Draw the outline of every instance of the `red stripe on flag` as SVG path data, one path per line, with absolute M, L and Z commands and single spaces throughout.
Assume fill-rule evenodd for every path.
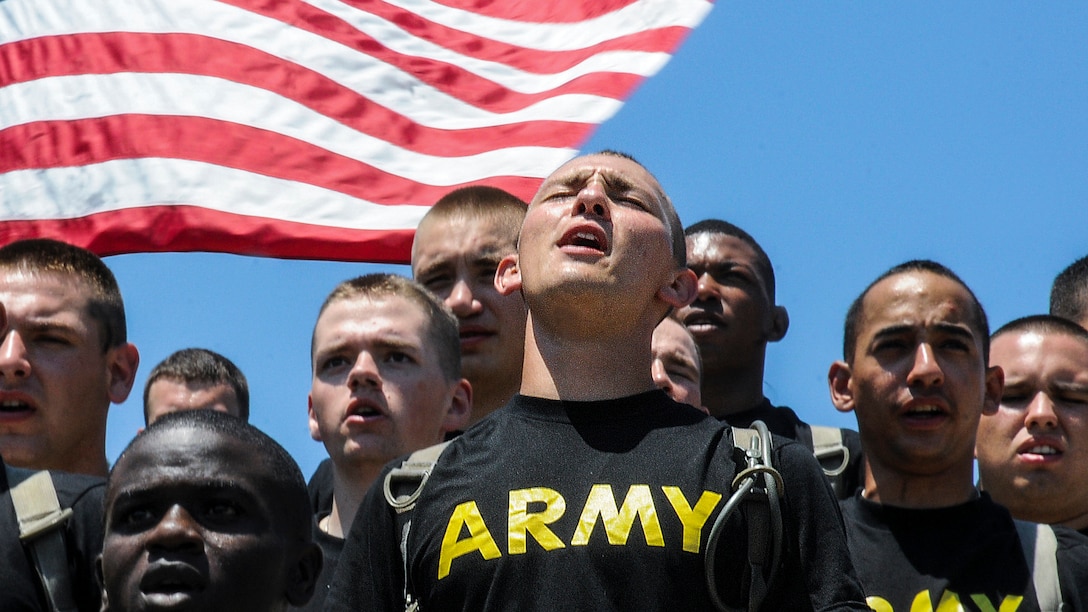
M 488 39 L 486 32 L 463 32 L 383 1 L 350 0 L 352 5 L 397 25 L 401 31 L 364 32 L 342 18 L 299 0 L 226 0 L 254 18 L 232 8 L 180 19 L 197 33 L 151 34 L 142 28 L 170 28 L 171 11 L 157 12 L 156 0 L 115 0 L 94 27 L 80 23 L 79 10 L 56 0 L 0 1 L 0 23 L 33 39 L 0 45 L 0 85 L 48 93 L 50 104 L 15 104 L 12 112 L 0 111 L 0 187 L 11 206 L 0 205 L 0 229 L 0 242 L 43 234 L 85 245 L 100 253 L 205 250 L 273 256 L 404 262 L 408 257 L 412 231 L 343 229 L 281 220 L 285 217 L 315 219 L 322 223 L 363 225 L 380 218 L 383 226 L 403 227 L 420 212 L 414 209 L 390 209 L 401 221 L 388 223 L 370 207 L 365 217 L 355 217 L 354 200 L 378 204 L 431 203 L 454 186 L 425 185 L 427 176 L 473 177 L 530 199 L 540 179 L 489 175 L 503 170 L 464 166 L 467 156 L 490 153 L 485 159 L 508 160 L 526 146 L 523 173 L 543 177 L 559 157 L 585 140 L 595 123 L 640 81 L 640 54 L 609 54 L 609 70 L 584 73 L 577 67 L 607 51 L 671 52 L 690 28 L 655 24 L 678 22 L 658 5 L 634 6 L 634 0 L 559 0 L 535 3 L 493 3 L 489 0 L 441 0 L 482 17 L 449 21 L 487 30 L 496 27 L 511 44 Z M 639 31 L 578 50 L 543 51 L 521 46 L 546 31 L 559 38 L 567 28 L 624 7 L 646 19 Z M 497 126 L 505 118 L 475 111 L 469 119 L 454 115 L 467 104 L 496 114 L 520 110 L 558 95 L 579 93 L 597 97 L 580 117 L 568 98 L 549 108 L 575 112 L 563 121 L 527 121 Z M 311 69 L 278 56 L 275 44 L 294 27 L 328 39 L 316 47 L 338 57 L 317 57 Z M 247 113 L 254 105 L 196 107 L 182 91 L 196 81 L 209 99 L 236 101 L 246 95 L 245 86 L 259 88 L 260 114 Z M 462 68 L 438 49 L 432 59 L 412 56 L 423 40 L 474 60 Z M 710 1 L 676 5 L 685 22 L 695 23 L 710 5 Z M 109 86 L 142 88 L 145 81 L 150 89 L 131 105 Z M 238 188 L 228 198 L 199 180 L 212 175 Z M 379 68 L 356 93 L 346 87 L 365 65 Z M 415 156 L 421 166 L 416 181 L 394 173 Z M 267 194 L 289 194 L 293 188 L 315 201 L 297 204 L 292 196 L 269 204 Z M 243 44 L 247 35 L 270 41 L 267 53 Z M 216 39 L 221 27 L 237 27 L 237 43 Z M 441 126 L 472 124 L 474 129 L 440 129 L 422 126 L 409 116 Z M 62 220 L 26 221 L 26 216 L 40 210 Z M 368 88 L 418 86 L 416 94 Z M 579 76 L 552 83 L 548 77 L 568 70 Z M 360 147 L 348 129 L 376 139 Z M 450 108 L 420 108 L 421 99 L 444 104 Z M 524 38 L 516 30 L 524 18 L 548 23 L 527 23 Z M 74 34 L 33 38 L 36 31 Z M 49 113 L 64 102 L 84 105 Z M 81 32 L 81 27 L 104 28 L 105 34 Z M 427 16 L 442 7 L 418 5 Z M 358 24 L 376 23 L 362 14 Z M 204 207 L 230 207 L 230 213 Z M 295 46 L 281 54 L 292 58 Z
M 671 52 L 690 31 L 687 27 L 672 26 L 651 29 L 609 39 L 597 44 L 574 50 L 550 51 L 522 47 L 491 39 L 483 39 L 478 35 L 445 26 L 425 19 L 416 14 L 387 3 L 365 0 L 346 0 L 344 4 L 349 4 L 394 23 L 409 34 L 469 57 L 502 63 L 527 72 L 542 74 L 551 74 L 570 68 L 585 60 L 605 51 Z M 523 3 L 529 6 L 551 7 L 551 3 Z M 508 4 L 494 3 L 503 7 Z M 563 20 L 549 19 L 554 22 Z
M 437 3 L 491 17 L 511 20 L 535 22 L 576 22 L 598 17 L 638 2 L 638 0 L 597 0 L 590 2 L 575 0 L 554 0 L 535 2 L 496 2 L 492 0 L 433 0 Z
M 377 106 L 351 90 L 316 72 L 244 45 L 197 35 L 107 33 L 42 37 L 0 46 L 0 85 L 46 77 L 73 74 L 135 72 L 198 74 L 223 78 L 236 82 L 253 84 L 307 104 L 311 101 L 338 100 L 341 106 L 348 104 L 356 109 L 334 109 L 334 113 L 361 114 Z M 516 111 L 557 95 L 588 94 L 620 99 L 643 79 L 638 75 L 619 73 L 593 73 L 572 79 L 551 90 L 535 93 L 520 93 L 450 64 L 386 52 L 373 55 L 396 66 L 399 61 L 405 70 L 442 92 L 488 111 L 502 113 Z
M 417 182 L 382 171 L 360 161 L 332 153 L 307 142 L 252 127 L 196 117 L 145 115 L 121 115 L 75 121 L 54 121 L 15 126 L 0 131 L 0 150 L 11 151 L 0 159 L 0 172 L 92 164 L 118 159 L 161 157 L 192 160 L 264 174 L 330 189 L 378 204 L 395 205 L 407 203 L 429 205 L 457 186 L 435 186 Z M 528 200 L 539 185 L 540 179 L 498 176 L 488 178 L 487 183 Z
M 175 34 L 171 35 L 107 33 L 36 38 L 0 46 L 0 86 L 47 77 L 128 72 L 161 73 L 184 72 L 199 67 L 199 73 L 265 89 L 291 99 L 356 130 L 405 149 L 425 154 L 451 157 L 466 156 L 493 150 L 495 142 L 502 142 L 504 147 L 537 146 L 562 148 L 583 141 L 593 124 L 552 121 L 541 121 L 459 130 L 443 130 L 420 125 L 315 72 L 241 45 L 200 36 Z
M 437 89 L 478 107 L 495 112 L 509 112 L 524 108 L 536 102 L 562 94 L 586 93 L 620 99 L 642 80 L 640 76 L 623 73 L 595 73 L 573 79 L 553 89 L 534 94 L 515 92 L 454 65 L 425 58 L 408 56 L 393 51 L 338 17 L 301 2 L 263 2 L 259 0 L 221 0 L 325 37 L 401 69 Z M 522 51 L 532 57 L 540 57 L 541 51 L 527 49 Z M 554 71 L 538 69 L 540 73 L 547 74 Z M 477 38 L 489 44 L 494 41 Z
M 322 259 L 340 261 L 368 261 L 378 263 L 408 263 L 413 230 L 351 230 L 281 221 L 214 211 L 195 206 L 173 205 L 147 207 L 99 213 L 78 219 L 21 221 L 7 221 L 0 225 L 0 245 L 24 238 L 47 237 L 62 240 L 88 249 L 102 256 L 136 252 L 177 252 L 208 251 L 296 259 Z

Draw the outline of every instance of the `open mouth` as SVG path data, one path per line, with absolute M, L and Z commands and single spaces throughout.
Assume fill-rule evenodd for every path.
M 0 413 L 21 413 L 30 410 L 30 405 L 25 402 L 21 402 L 17 400 L 7 400 L 9 401 L 0 402 Z
M 373 399 L 357 399 L 353 401 L 348 410 L 347 418 L 356 418 L 365 420 L 369 420 L 384 416 L 384 413 L 379 405 Z
M 719 318 L 712 314 L 701 311 L 696 311 L 684 317 L 683 323 L 688 329 L 693 334 L 709 332 L 724 327 L 724 322 Z
M 947 412 L 942 406 L 926 403 L 919 403 L 911 407 L 903 413 L 903 417 L 910 422 L 916 424 L 934 424 L 943 421 L 947 416 Z
M 1053 461 L 1063 456 L 1064 450 L 1060 441 L 1054 440 L 1046 441 L 1048 440 L 1033 439 L 1026 442 L 1019 447 L 1017 451 L 1018 455 L 1025 460 L 1041 462 Z
M 350 414 L 352 416 L 358 416 L 366 418 L 380 416 L 382 415 L 382 412 L 376 408 L 368 405 L 352 411 Z
M 183 581 L 167 580 L 156 584 L 152 587 L 145 589 L 146 593 L 162 594 L 185 593 L 191 592 L 197 590 L 196 586 Z
M 206 585 L 206 581 L 203 575 L 196 569 L 190 566 L 173 563 L 166 567 L 161 566 L 150 569 L 145 575 L 140 585 L 140 590 L 147 598 L 160 603 L 176 603 L 204 589 Z
M 561 248 L 569 248 L 575 252 L 604 253 L 608 251 L 608 241 L 605 232 L 597 226 L 587 225 L 568 230 L 558 243 Z
M 33 408 L 29 403 L 19 400 L 5 400 L 0 402 L 0 415 L 5 414 L 10 414 L 14 415 L 32 412 Z

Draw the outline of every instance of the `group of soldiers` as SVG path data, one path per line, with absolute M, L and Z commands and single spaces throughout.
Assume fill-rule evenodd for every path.
M 415 232 L 411 278 L 370 273 L 334 287 L 318 311 L 311 342 L 310 434 L 330 455 L 308 482 L 283 448 L 250 424 L 247 379 L 229 359 L 205 349 L 182 349 L 154 368 L 144 389 L 146 425 L 109 470 L 104 451 L 106 412 L 132 389 L 140 355 L 127 339 L 121 295 L 112 274 L 94 254 L 59 242 L 33 239 L 0 247 L 0 452 L 6 465 L 0 503 L 0 549 L 11 577 L 0 594 L 1 609 L 212 610 L 607 609 L 870 610 L 1088 610 L 1088 472 L 1083 461 L 1088 395 L 1088 259 L 1074 264 L 1055 281 L 1051 314 L 1024 317 L 991 332 L 985 311 L 969 287 L 947 266 L 921 259 L 894 266 L 863 289 L 845 314 L 843 355 L 826 374 L 834 408 L 857 415 L 858 431 L 810 425 L 763 395 L 765 350 L 788 333 L 789 312 L 776 302 L 774 269 L 755 238 L 729 222 L 709 219 L 684 228 L 665 190 L 647 169 L 626 154 L 606 151 L 573 159 L 549 175 L 529 204 L 490 186 L 456 189 L 432 207 Z M 45 473 L 56 497 L 49 510 L 28 521 L 21 501 Z

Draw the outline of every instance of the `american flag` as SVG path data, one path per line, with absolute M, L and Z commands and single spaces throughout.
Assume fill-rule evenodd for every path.
M 544 176 L 573 156 L 595 126 L 614 114 L 633 88 L 664 65 L 686 35 L 713 7 L 705 0 L 0 0 L 0 245 L 23 237 L 48 236 L 79 244 L 102 255 L 147 251 L 215 251 L 279 257 L 384 262 L 406 262 L 413 230 L 428 206 L 454 187 L 487 183 L 529 199 Z

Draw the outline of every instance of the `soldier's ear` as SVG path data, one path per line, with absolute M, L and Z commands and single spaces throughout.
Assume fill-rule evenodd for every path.
M 670 283 L 658 291 L 658 297 L 668 304 L 674 309 L 678 309 L 688 305 L 694 300 L 697 294 L 697 279 L 694 273 L 686 267 L 681 270 L 676 271 Z
M 472 400 L 472 389 L 470 381 L 466 378 L 462 378 L 452 385 L 448 409 L 443 422 L 443 432 L 459 431 L 465 429 L 471 420 Z
M 773 307 L 771 327 L 767 335 L 768 342 L 776 342 L 781 340 L 786 334 L 789 328 L 790 321 L 787 309 L 783 306 L 777 305 Z
M 828 374 L 828 382 L 832 402 L 837 410 L 844 412 L 853 411 L 855 407 L 855 400 L 851 383 L 852 372 L 850 367 L 845 361 L 835 361 L 830 367 Z
M 521 289 L 522 281 L 518 264 L 518 258 L 516 254 L 511 254 L 504 257 L 499 263 L 496 272 L 494 284 L 499 293 L 503 295 L 509 295 Z
M 320 575 L 324 560 L 322 551 L 318 545 L 310 542 L 303 550 L 288 571 L 287 582 L 284 593 L 286 599 L 292 606 L 300 607 L 309 602 L 313 595 Z
M 996 413 L 999 407 L 1004 386 L 1004 374 L 1003 369 L 999 366 L 993 366 L 986 369 L 983 410 L 983 414 L 988 415 L 992 415 Z
M 107 363 L 108 383 L 107 390 L 111 402 L 115 404 L 123 403 L 128 397 L 134 384 L 135 375 L 139 364 L 139 353 L 136 347 L 130 343 L 123 344 L 107 349 Z

